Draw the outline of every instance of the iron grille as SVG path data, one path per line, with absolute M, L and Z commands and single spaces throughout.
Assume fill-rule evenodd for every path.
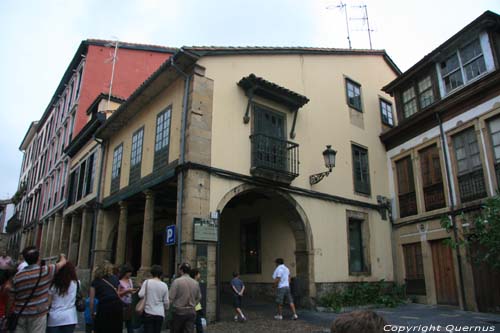
M 299 144 L 263 134 L 255 134 L 250 136 L 252 146 L 251 150 L 252 158 L 252 168 L 260 168 L 269 170 L 274 172 L 281 173 L 294 178 L 299 175 Z
M 445 200 L 443 187 L 443 183 L 438 183 L 425 187 L 424 188 L 424 197 L 425 207 L 427 211 L 429 211 L 445 207 Z
M 399 195 L 399 199 L 400 217 L 404 217 L 417 214 L 416 193 L 414 192 L 410 192 L 405 194 Z
M 483 171 L 481 169 L 459 176 L 458 178 L 460 197 L 462 202 L 466 202 L 471 201 L 482 198 L 487 196 L 485 184 L 483 175 Z

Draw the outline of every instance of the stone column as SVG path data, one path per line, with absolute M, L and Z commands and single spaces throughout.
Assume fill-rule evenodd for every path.
M 69 250 L 69 243 L 71 224 L 71 219 L 67 217 L 69 216 L 63 216 L 62 221 L 61 232 L 59 236 L 59 253 L 64 253 L 67 257 Z
M 81 225 L 81 217 L 79 213 L 75 212 L 72 214 L 71 225 L 69 243 L 68 260 L 74 263 L 76 263 L 78 258 L 78 248 Z
M 47 235 L 47 226 L 46 224 L 42 222 L 41 225 L 42 229 L 42 233 L 40 247 L 40 253 L 42 258 L 46 256 L 46 254 L 44 251 L 45 248 L 44 248 Z
M 116 249 L 116 257 L 115 264 L 120 265 L 125 263 L 126 238 L 127 229 L 128 215 L 128 209 L 127 202 L 121 200 L 119 203 L 120 210 L 118 226 L 118 231 Z
M 58 255 L 60 245 L 59 244 L 60 240 L 60 236 L 62 225 L 62 213 L 58 211 L 55 215 L 54 222 L 54 227 L 52 232 L 53 234 L 51 247 L 50 254 L 52 256 L 56 256 Z
M 83 210 L 81 226 L 80 240 L 79 244 L 78 261 L 77 265 L 79 269 L 89 269 L 89 262 L 90 248 L 91 238 L 92 216 L 92 211 L 89 207 L 85 207 Z
M 141 262 L 140 273 L 142 277 L 148 274 L 151 266 L 152 258 L 153 244 L 154 222 L 154 192 L 150 190 L 143 191 L 146 198 L 145 205 L 143 231 L 142 243 Z
M 52 217 L 47 219 L 46 224 L 47 231 L 46 238 L 43 243 L 45 243 L 43 245 L 45 256 L 48 257 L 50 256 L 50 252 L 52 239 L 53 229 L 53 219 Z

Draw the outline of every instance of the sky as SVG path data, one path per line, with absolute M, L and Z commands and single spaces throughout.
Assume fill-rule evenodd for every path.
M 340 0 L 204 0 L 42 0 L 0 0 L 0 102 L 0 199 L 11 197 L 17 189 L 22 157 L 19 146 L 31 122 L 40 119 L 81 41 L 88 38 L 96 38 L 175 47 L 200 45 L 235 46 L 299 46 L 347 48 L 346 16 L 338 7 Z M 500 0 L 342 0 L 346 4 L 352 48 L 370 48 L 362 4 L 367 6 L 373 48 L 386 50 L 395 63 L 404 71 L 488 9 L 500 14 Z

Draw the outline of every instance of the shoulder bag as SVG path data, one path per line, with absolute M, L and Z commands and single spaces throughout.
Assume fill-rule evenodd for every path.
M 13 311 L 8 317 L 7 320 L 7 329 L 10 333 L 10 331 L 15 331 L 18 323 L 19 318 L 29 302 L 33 296 L 40 282 L 41 277 L 43 268 L 43 266 L 40 266 L 40 270 L 37 282 L 32 290 L 30 295 L 26 300 L 18 314 Z
M 143 315 L 144 313 L 147 296 L 147 285 L 148 281 L 146 281 L 145 284 L 144 289 L 145 287 L 145 294 L 144 298 L 140 299 L 136 306 L 135 310 L 138 315 Z
M 84 312 L 86 307 L 85 305 L 85 301 L 81 293 L 80 284 L 80 283 L 77 279 L 77 289 L 75 303 L 76 310 L 79 312 Z

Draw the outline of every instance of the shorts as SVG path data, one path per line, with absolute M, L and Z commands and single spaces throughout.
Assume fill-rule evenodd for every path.
M 281 288 L 278 288 L 277 290 L 276 299 L 275 299 L 277 304 L 283 304 L 285 297 L 287 297 L 288 301 L 289 304 L 293 304 L 293 299 L 289 287 L 285 287 Z
M 242 298 L 242 296 L 234 294 L 233 297 L 233 307 L 236 308 L 241 308 Z

